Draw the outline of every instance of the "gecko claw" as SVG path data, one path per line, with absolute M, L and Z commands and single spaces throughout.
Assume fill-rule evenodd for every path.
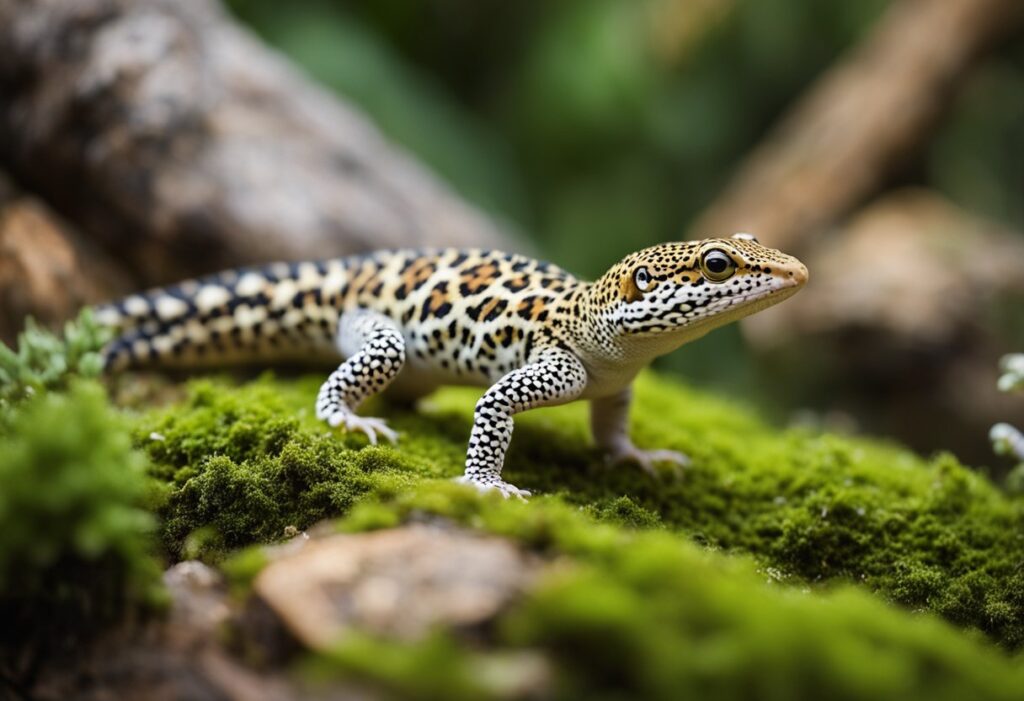
M 327 417 L 328 424 L 333 427 L 343 426 L 347 432 L 362 432 L 367 438 L 371 445 L 378 445 L 378 434 L 392 444 L 397 443 L 399 434 L 389 427 L 383 419 L 372 417 L 364 417 L 348 412 L 339 411 Z
M 528 496 L 532 496 L 532 492 L 528 490 L 519 488 L 511 484 L 498 479 L 494 481 L 485 481 L 464 475 L 454 479 L 454 481 L 461 484 L 465 484 L 476 488 L 479 492 L 484 493 L 493 490 L 497 490 L 505 499 L 514 496 L 526 502 Z
M 662 473 L 656 468 L 654 464 L 665 464 L 670 466 L 672 479 L 681 479 L 684 469 L 690 466 L 691 461 L 688 456 L 680 452 L 662 449 L 656 450 L 644 450 L 631 446 L 607 455 L 606 460 L 610 465 L 630 464 L 636 466 L 649 476 L 658 479 L 662 478 Z

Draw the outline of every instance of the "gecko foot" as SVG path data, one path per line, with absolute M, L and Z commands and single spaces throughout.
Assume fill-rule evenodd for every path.
M 682 453 L 670 450 L 642 450 L 632 445 L 609 454 L 606 459 L 611 465 L 628 464 L 635 465 L 648 475 L 655 478 L 661 478 L 661 473 L 656 469 L 655 464 L 666 464 L 671 466 L 671 474 L 674 479 L 680 479 L 684 469 L 691 464 L 690 458 Z
M 521 489 L 494 476 L 473 477 L 464 475 L 453 480 L 458 483 L 472 486 L 482 493 L 492 490 L 497 490 L 503 497 L 508 498 L 514 496 L 525 501 L 527 497 L 532 495 L 529 490 Z
M 363 432 L 373 446 L 378 444 L 378 434 L 394 445 L 398 439 L 398 434 L 388 426 L 383 419 L 371 417 L 363 417 L 347 411 L 337 411 L 325 418 L 331 427 L 343 426 L 349 432 Z

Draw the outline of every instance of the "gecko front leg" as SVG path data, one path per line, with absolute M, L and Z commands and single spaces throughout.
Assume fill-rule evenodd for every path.
M 617 394 L 597 399 L 591 400 L 591 428 L 595 443 L 605 454 L 606 458 L 613 464 L 626 463 L 635 464 L 650 476 L 658 476 L 653 464 L 660 462 L 672 464 L 678 469 L 689 465 L 690 461 L 687 455 L 671 450 L 643 450 L 635 446 L 629 436 L 628 429 L 628 413 L 632 398 L 632 390 L 628 387 Z
M 394 444 L 398 436 L 382 419 L 358 416 L 355 411 L 364 400 L 386 388 L 397 376 L 405 361 L 405 341 L 397 326 L 387 316 L 367 310 L 356 310 L 340 315 L 337 339 L 339 349 L 346 359 L 321 387 L 316 404 L 316 416 L 334 426 L 344 425 L 347 430 L 364 432 L 371 444 L 376 444 L 378 434 Z
M 586 385 L 586 371 L 580 360 L 566 350 L 552 349 L 539 353 L 537 360 L 505 375 L 484 394 L 476 405 L 473 427 L 468 448 L 465 473 L 459 481 L 475 486 L 482 491 L 496 489 L 506 497 L 513 495 L 521 497 L 529 496 L 530 492 L 516 487 L 501 479 L 501 472 L 513 429 L 513 415 L 538 407 L 567 403 L 579 397 Z

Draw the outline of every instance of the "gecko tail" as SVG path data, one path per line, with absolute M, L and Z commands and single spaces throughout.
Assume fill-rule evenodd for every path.
M 345 272 L 340 260 L 311 263 L 280 263 L 261 267 L 227 271 L 130 296 L 96 308 L 95 315 L 99 324 L 114 330 L 117 335 L 103 350 L 104 366 L 109 371 L 150 367 L 205 367 L 241 364 L 285 362 L 320 363 L 336 357 L 335 339 Z M 336 287 L 338 294 L 324 294 Z

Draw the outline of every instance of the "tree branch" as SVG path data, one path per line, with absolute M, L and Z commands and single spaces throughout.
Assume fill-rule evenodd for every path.
M 958 80 L 980 54 L 1022 24 L 1024 5 L 1020 0 L 902 0 L 891 7 L 867 37 L 844 61 L 825 74 L 740 168 L 729 188 L 692 225 L 693 238 L 739 231 L 752 231 L 771 246 L 795 250 L 804 238 L 832 224 L 883 187 L 892 173 L 926 140 L 930 129 L 950 104 Z

